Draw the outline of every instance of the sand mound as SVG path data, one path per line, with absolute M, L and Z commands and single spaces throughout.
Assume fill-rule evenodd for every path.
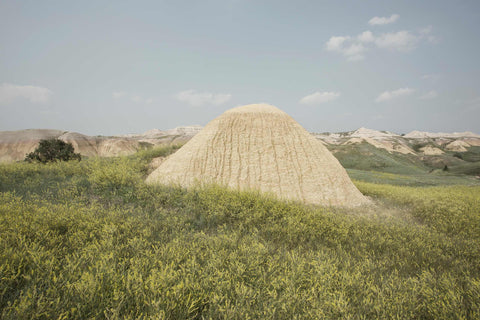
M 420 148 L 420 150 L 423 154 L 428 155 L 440 155 L 445 153 L 440 149 L 429 145 L 427 146 Z
M 343 143 L 343 145 L 361 144 L 365 142 L 371 144 L 377 148 L 386 149 L 389 153 L 396 152 L 404 154 L 414 154 L 413 150 L 407 146 L 397 141 L 383 140 L 376 140 L 372 138 L 364 137 L 363 138 L 359 137 L 355 137 L 350 139 Z
M 177 152 L 164 161 L 147 179 L 147 183 L 177 183 L 186 187 L 191 186 L 198 182 L 213 182 L 236 189 L 254 189 L 275 194 L 281 198 L 297 200 L 320 205 L 354 206 L 369 203 L 368 199 L 363 196 L 353 184 L 344 169 L 333 155 L 316 139 L 287 114 L 273 106 L 262 104 L 256 104 L 231 109 L 212 121 Z
M 451 151 L 463 152 L 467 151 L 467 148 L 471 146 L 467 143 L 461 140 L 456 140 L 446 145 L 445 149 Z
M 350 136 L 353 138 L 355 137 L 360 138 L 374 138 L 378 139 L 387 138 L 398 137 L 398 135 L 387 131 L 380 131 L 361 127 L 353 132 Z

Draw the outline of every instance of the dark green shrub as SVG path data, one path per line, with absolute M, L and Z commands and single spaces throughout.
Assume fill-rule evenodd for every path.
M 81 156 L 79 153 L 75 153 L 72 143 L 67 143 L 59 139 L 53 138 L 51 139 L 45 139 L 40 141 L 39 145 L 34 152 L 32 152 L 26 155 L 25 161 L 31 162 L 36 161 L 43 163 L 59 161 L 81 160 Z

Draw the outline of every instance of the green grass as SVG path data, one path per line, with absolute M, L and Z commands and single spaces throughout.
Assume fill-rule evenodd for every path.
M 461 164 L 454 167 L 449 167 L 449 172 L 453 174 L 462 175 L 469 175 L 480 176 L 480 161 L 476 161 L 478 162 L 466 162 Z
M 147 150 L 133 156 L 43 165 L 19 163 L 0 166 L 0 318 L 9 319 L 376 319 L 479 319 L 480 312 L 480 186 L 415 187 L 356 182 L 360 190 L 374 199 L 376 206 L 353 209 L 323 208 L 281 201 L 253 192 L 234 192 L 216 186 L 187 190 L 176 187 L 144 185 L 149 159 L 173 152 L 172 148 Z M 408 180 L 404 175 L 393 174 L 378 182 Z
M 480 179 L 471 176 L 459 174 L 461 175 L 452 174 L 452 171 L 445 172 L 441 170 L 435 170 L 431 173 L 409 174 L 397 174 L 385 172 L 351 169 L 346 169 L 350 177 L 353 179 L 361 181 L 381 184 L 385 184 L 407 186 L 431 186 L 454 185 L 461 185 L 480 186 Z
M 462 159 L 469 162 L 479 162 L 480 160 L 480 146 L 473 146 L 469 148 L 468 147 L 468 151 L 460 153 L 457 154 L 460 154 Z

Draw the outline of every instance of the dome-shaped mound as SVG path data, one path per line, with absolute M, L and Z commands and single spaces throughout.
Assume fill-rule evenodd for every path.
M 254 189 L 275 194 L 281 198 L 301 201 L 314 204 L 342 206 L 354 206 L 364 204 L 369 202 L 352 183 L 345 170 L 334 156 L 316 139 L 287 114 L 273 106 L 265 104 L 254 104 L 230 109 L 209 123 L 185 145 L 161 164 L 147 179 L 147 183 L 178 183 L 186 188 L 198 182 L 216 183 L 236 189 Z
M 275 114 L 279 114 L 286 115 L 286 113 L 279 109 L 271 105 L 267 104 L 252 104 L 248 105 L 236 107 L 226 111 L 225 114 L 240 113 L 242 114 L 247 113 L 254 113 Z

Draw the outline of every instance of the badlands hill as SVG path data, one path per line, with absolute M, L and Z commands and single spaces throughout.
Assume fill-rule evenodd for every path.
M 90 157 L 97 156 L 106 157 L 132 154 L 141 149 L 160 144 L 183 143 L 187 141 L 202 128 L 198 126 L 187 126 L 164 131 L 154 129 L 141 134 L 126 135 L 120 136 L 90 136 L 79 133 L 66 131 L 46 129 L 32 129 L 16 131 L 0 131 L 0 162 L 5 162 L 20 161 L 24 159 L 25 155 L 35 150 L 40 140 L 52 138 L 57 138 L 70 143 L 74 146 L 75 150 L 83 156 Z
M 364 128 L 360 128 L 354 131 L 334 133 L 312 133 L 312 135 L 325 145 L 335 156 L 345 168 L 354 169 L 396 173 L 410 173 L 427 172 L 444 169 L 447 165 L 449 172 L 476 176 L 480 175 L 480 135 L 471 132 L 457 133 L 435 133 L 415 131 L 402 135 L 386 131 L 381 131 Z M 138 150 L 161 144 L 181 144 L 187 142 L 201 130 L 202 126 L 186 126 L 168 130 L 153 129 L 143 133 L 109 137 L 103 136 L 91 136 L 67 131 L 42 129 L 0 132 L 0 162 L 22 161 L 26 154 L 34 150 L 41 139 L 52 138 L 58 138 L 72 143 L 76 151 L 87 157 L 98 156 L 112 156 L 132 154 Z
M 356 170 L 383 172 L 399 174 L 413 174 L 418 175 L 434 173 L 439 170 L 444 173 L 460 175 L 480 176 L 480 135 L 471 132 L 459 133 L 434 133 L 414 131 L 405 135 L 401 135 L 390 132 L 361 128 L 355 131 L 335 133 L 313 133 L 315 137 L 323 141 L 339 160 L 345 168 Z
M 401 135 L 386 131 L 381 131 L 364 128 L 363 127 L 354 131 L 335 133 L 313 133 L 314 136 L 329 145 L 352 145 L 364 143 L 370 144 L 378 148 L 384 149 L 390 152 L 397 152 L 405 154 L 414 154 L 413 150 L 411 149 L 407 140 L 403 139 Z
M 391 153 L 393 152 L 405 154 L 427 154 L 431 152 L 436 154 L 443 149 L 450 151 L 456 151 L 465 152 L 469 147 L 480 146 L 480 135 L 471 132 L 453 133 L 435 133 L 415 131 L 402 135 L 386 131 L 381 131 L 364 128 L 363 127 L 354 131 L 335 133 L 313 133 L 315 137 L 330 145 L 354 144 L 367 143 L 379 148 L 384 149 Z M 427 147 L 422 150 L 418 150 L 423 147 Z

